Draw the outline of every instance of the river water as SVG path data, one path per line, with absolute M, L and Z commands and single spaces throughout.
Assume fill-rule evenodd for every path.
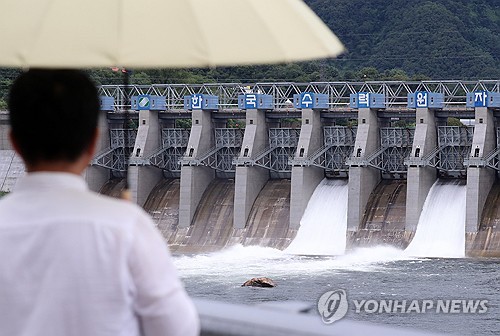
M 189 294 L 195 297 L 233 303 L 250 304 L 268 301 L 301 301 L 316 305 L 318 299 L 324 292 L 339 289 L 345 289 L 349 300 L 432 300 L 477 299 L 488 300 L 488 311 L 482 314 L 406 313 L 356 313 L 353 304 L 349 306 L 347 318 L 385 324 L 456 335 L 500 335 L 500 274 L 498 270 L 500 260 L 492 259 L 476 259 L 412 258 L 405 255 L 403 251 L 388 247 L 377 247 L 356 250 L 345 255 L 336 257 L 322 257 L 290 255 L 278 250 L 268 248 L 235 246 L 222 251 L 210 254 L 189 256 L 174 256 L 175 263 L 183 280 Z M 256 276 L 268 276 L 278 284 L 275 288 L 259 288 L 239 287 L 245 281 Z M 317 314 L 316 310 L 312 310 L 311 314 Z
M 319 297 L 325 292 L 340 289 L 346 290 L 350 304 L 347 317 L 354 320 L 360 320 L 457 335 L 500 335 L 500 273 L 498 269 L 500 259 L 463 259 L 465 248 L 465 185 L 456 181 L 438 180 L 429 192 L 414 239 L 405 251 L 383 246 L 353 250 L 344 255 L 347 221 L 347 185 L 345 181 L 324 179 L 316 189 L 306 209 L 297 236 L 287 250 L 281 251 L 269 248 L 236 246 L 212 254 L 189 256 L 175 256 L 175 262 L 190 294 L 194 297 L 234 303 L 251 304 L 269 301 L 301 301 L 316 306 Z M 487 311 L 482 313 L 437 313 L 431 309 L 424 313 L 395 311 L 370 313 L 362 309 L 357 313 L 354 300 L 396 301 L 431 300 L 437 307 L 439 299 L 446 303 L 455 300 L 487 300 Z M 269 277 L 278 284 L 275 288 L 255 288 L 241 287 L 242 283 L 252 277 Z M 318 314 L 315 308 L 311 314 Z

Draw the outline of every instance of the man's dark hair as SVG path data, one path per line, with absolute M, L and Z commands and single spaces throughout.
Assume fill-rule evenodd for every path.
M 11 88 L 8 103 L 12 133 L 18 145 L 22 156 L 28 164 L 35 164 L 40 161 L 49 161 L 60 160 L 74 162 L 90 145 L 98 122 L 99 100 L 96 87 L 84 73 L 76 70 L 59 70 L 31 69 L 18 77 Z

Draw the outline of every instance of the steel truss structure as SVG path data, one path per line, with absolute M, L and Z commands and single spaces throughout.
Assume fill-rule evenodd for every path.
M 180 161 L 184 155 L 188 144 L 190 133 L 190 129 L 174 128 L 163 128 L 161 134 L 162 147 L 149 157 L 147 159 L 147 163 L 168 172 L 180 172 L 181 168 Z
M 410 166 L 428 166 L 436 168 L 441 172 L 447 175 L 458 176 L 462 176 L 466 174 L 466 159 L 470 156 L 474 130 L 474 126 L 438 126 L 438 147 L 422 158 L 410 158 L 404 162 Z
M 207 94 L 219 96 L 219 111 L 237 109 L 237 96 L 246 93 L 257 93 L 273 95 L 275 110 L 280 111 L 286 111 L 295 110 L 292 103 L 293 95 L 304 92 L 312 92 L 325 94 L 329 95 L 329 110 L 344 110 L 349 109 L 349 94 L 363 92 L 381 93 L 386 96 L 386 109 L 406 109 L 407 103 L 407 94 L 419 91 L 435 92 L 444 94 L 444 109 L 465 109 L 466 93 L 481 90 L 485 90 L 493 92 L 500 92 L 500 80 L 463 81 L 459 80 L 438 80 L 434 81 L 384 81 L 350 82 L 273 83 L 254 83 L 250 84 L 238 83 L 196 84 L 164 84 L 142 85 L 130 85 L 131 95 L 149 94 L 162 96 L 166 97 L 166 111 L 177 111 L 184 110 L 184 96 L 195 94 Z M 124 87 L 120 85 L 103 85 L 98 89 L 101 95 L 115 97 L 115 110 L 119 111 L 129 107 L 124 105 Z
M 404 163 L 405 159 L 410 155 L 412 148 L 415 129 L 407 128 L 385 127 L 380 129 L 380 135 L 381 147 L 366 159 L 367 165 L 378 169 L 385 173 L 396 173 L 403 174 L 407 172 L 407 167 Z
M 464 174 L 467 168 L 464 165 L 464 159 L 470 155 L 474 128 L 470 127 L 444 126 L 440 126 L 438 129 L 438 143 L 439 147 L 443 147 L 434 158 L 432 165 L 440 170 L 448 173 L 452 173 L 456 172 Z
M 464 164 L 467 166 L 476 167 L 488 167 L 500 172 L 500 128 L 496 128 L 496 148 L 491 152 L 486 154 L 483 158 L 477 157 L 475 153 L 471 155 L 471 157 L 465 160 Z
M 233 163 L 234 159 L 238 157 L 243 139 L 244 130 L 237 128 L 215 128 L 215 146 L 205 153 L 194 159 L 184 157 L 181 161 L 182 165 L 201 166 L 199 165 L 210 167 L 220 172 L 231 173 L 235 172 L 235 164 Z
M 256 151 L 258 153 L 251 158 L 249 157 L 237 158 L 232 162 L 238 166 L 257 166 L 262 167 L 274 172 L 283 173 L 290 173 L 292 167 L 291 162 L 294 156 L 300 136 L 300 129 L 288 128 L 271 128 L 269 131 L 269 146 Z
M 137 133 L 137 129 L 110 129 L 110 147 L 97 154 L 92 161 L 90 165 L 94 165 L 104 167 L 116 172 L 126 172 L 126 158 L 130 156 L 135 144 L 135 140 Z
M 306 158 L 301 158 L 299 152 L 299 158 L 292 159 L 290 163 L 295 166 L 314 166 L 325 169 L 327 172 L 331 172 L 337 175 L 347 174 L 349 166 L 346 163 L 348 159 L 352 154 L 356 137 L 356 127 L 334 126 L 325 126 L 323 129 L 323 133 L 324 145 Z

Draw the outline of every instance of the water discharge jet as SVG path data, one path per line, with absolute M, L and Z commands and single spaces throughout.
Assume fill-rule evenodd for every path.
M 326 179 L 325 177 L 315 190 L 308 204 L 304 214 L 301 220 L 301 225 L 296 237 L 284 252 L 291 254 L 310 255 L 341 255 L 345 254 L 346 242 L 347 218 L 347 200 L 348 186 L 346 180 L 334 179 Z
M 460 258 L 465 256 L 465 217 L 466 187 L 462 181 L 458 180 L 448 181 L 438 180 L 433 185 L 425 201 L 414 238 L 405 251 L 405 255 L 419 257 L 431 257 Z

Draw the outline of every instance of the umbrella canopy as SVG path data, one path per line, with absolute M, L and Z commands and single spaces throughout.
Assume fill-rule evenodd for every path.
M 343 46 L 337 38 L 315 14 L 300 0 L 48 0 L 0 0 L 0 66 L 15 67 L 82 68 L 117 66 L 131 68 L 201 67 L 286 62 L 336 56 L 343 51 Z

